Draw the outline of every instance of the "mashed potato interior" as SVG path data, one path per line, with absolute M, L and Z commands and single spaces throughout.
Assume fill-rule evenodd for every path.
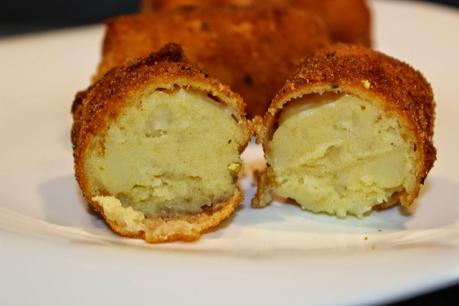
M 226 107 L 209 98 L 205 93 L 182 89 L 172 91 L 155 91 L 147 95 L 133 97 L 134 101 L 109 127 L 105 135 L 96 136 L 89 149 L 86 165 L 92 195 L 108 194 L 119 199 L 124 207 L 130 207 L 145 214 L 146 216 L 201 212 L 204 206 L 229 198 L 235 191 L 235 179 L 241 163 L 238 149 L 244 138 L 243 132 Z
M 144 221 L 146 216 L 141 212 L 135 210 L 131 207 L 124 207 L 118 198 L 110 196 L 96 196 L 91 199 L 98 203 L 102 207 L 105 217 L 112 221 L 124 226 L 126 231 L 130 232 L 134 232 L 141 231 L 145 229 Z
M 281 196 L 293 199 L 303 208 L 315 212 L 323 212 L 343 217 L 349 214 L 361 217 L 375 205 L 385 202 L 396 192 L 403 190 L 411 191 L 415 185 L 414 166 L 414 144 L 406 140 L 407 136 L 398 119 L 385 113 L 380 107 L 351 95 L 326 94 L 324 95 L 311 95 L 288 104 L 281 114 L 279 125 L 269 145 L 268 161 L 275 174 L 275 191 Z

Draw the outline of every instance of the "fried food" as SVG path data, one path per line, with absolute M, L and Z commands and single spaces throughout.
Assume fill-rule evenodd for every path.
M 288 81 L 272 102 L 263 120 L 257 120 L 257 138 L 263 145 L 268 165 L 266 171 L 258 176 L 258 192 L 252 203 L 254 207 L 263 207 L 269 203 L 273 191 L 280 196 L 292 199 L 304 209 L 344 217 L 348 215 L 363 216 L 374 208 L 387 208 L 399 202 L 405 208 L 410 207 L 418 196 L 421 187 L 436 158 L 436 151 L 432 143 L 435 112 L 432 90 L 422 74 L 404 63 L 375 51 L 361 47 L 340 44 L 319 52 L 314 56 L 305 60 L 295 75 Z
M 107 27 L 103 50 L 103 55 L 97 78 L 102 77 L 104 73 L 128 59 L 143 56 L 169 42 L 175 42 L 181 44 L 190 60 L 200 65 L 204 71 L 228 85 L 243 97 L 247 105 L 248 117 L 264 113 L 274 95 L 282 86 L 285 80 L 295 69 L 303 57 L 311 54 L 318 49 L 328 44 L 328 34 L 320 19 L 312 14 L 289 9 L 227 8 L 212 8 L 196 9 L 184 8 L 167 14 L 157 13 L 118 17 L 107 22 Z
M 241 163 L 240 154 L 248 143 L 251 133 L 245 117 L 243 100 L 225 85 L 201 72 L 198 68 L 185 60 L 180 45 L 170 44 L 156 53 L 113 69 L 86 90 L 78 93 L 72 107 L 74 121 L 72 132 L 76 177 L 85 198 L 96 211 L 100 213 L 113 230 L 123 236 L 142 238 L 149 242 L 158 242 L 180 240 L 195 240 L 203 233 L 229 217 L 242 200 L 243 196 L 237 184 Z
M 178 7 L 185 6 L 248 6 L 291 6 L 300 9 L 309 10 L 318 14 L 325 22 L 334 41 L 339 42 L 358 44 L 365 46 L 371 46 L 371 21 L 369 8 L 365 0 L 143 0 L 142 7 L 143 11 L 151 11 L 172 10 Z

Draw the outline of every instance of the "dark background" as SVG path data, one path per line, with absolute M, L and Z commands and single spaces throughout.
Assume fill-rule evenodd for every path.
M 105 18 L 122 14 L 137 12 L 140 0 L 0 0 L 0 37 L 10 36 L 47 30 L 101 22 Z M 403 301 L 391 305 L 391 306 L 452 305 L 459 305 L 459 285 L 451 287 Z M 453 7 L 459 8 L 459 0 L 432 0 L 428 2 L 434 2 Z M 459 29 L 451 29 L 457 32 L 459 40 Z

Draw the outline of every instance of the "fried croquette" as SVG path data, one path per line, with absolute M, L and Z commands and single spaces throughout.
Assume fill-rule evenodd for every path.
M 290 6 L 299 9 L 312 11 L 318 14 L 325 22 L 330 32 L 332 39 L 337 42 L 350 43 L 366 46 L 371 46 L 371 21 L 370 12 L 366 0 L 143 0 L 142 5 L 142 10 L 147 12 L 156 11 L 172 10 L 184 6 L 235 6 L 239 7 L 250 6 L 273 6 L 277 7 L 286 6 Z
M 107 22 L 103 51 L 103 56 L 96 79 L 102 77 L 104 73 L 129 59 L 143 56 L 169 42 L 175 42 L 182 45 L 189 59 L 199 65 L 205 72 L 221 81 L 242 96 L 247 105 L 247 111 L 249 118 L 264 113 L 274 95 L 281 87 L 288 75 L 292 74 L 303 57 L 311 54 L 318 49 L 329 44 L 328 34 L 321 20 L 313 14 L 292 9 L 230 8 L 184 8 L 164 14 L 160 13 L 142 14 L 114 18 Z
M 244 104 L 240 96 L 234 93 L 225 85 L 201 72 L 197 66 L 189 63 L 185 58 L 179 45 L 169 44 L 158 52 L 112 69 L 86 90 L 77 94 L 72 107 L 73 118 L 72 137 L 76 177 L 85 199 L 105 220 L 116 233 L 125 236 L 142 238 L 149 242 L 157 242 L 198 239 L 203 232 L 207 231 L 229 217 L 242 200 L 243 196 L 237 184 L 241 163 L 240 155 L 252 135 L 244 111 Z
M 271 192 L 293 200 L 305 210 L 344 217 L 348 215 L 364 216 L 374 208 L 386 208 L 399 203 L 405 208 L 410 207 L 418 196 L 420 189 L 436 159 L 436 150 L 433 145 L 433 134 L 435 107 L 431 87 L 422 74 L 404 63 L 378 52 L 361 47 L 340 44 L 321 51 L 304 61 L 295 75 L 289 79 L 273 100 L 263 120 L 257 120 L 257 138 L 263 145 L 268 165 L 266 171 L 258 175 L 258 192 L 251 204 L 255 207 L 263 207 L 271 201 Z

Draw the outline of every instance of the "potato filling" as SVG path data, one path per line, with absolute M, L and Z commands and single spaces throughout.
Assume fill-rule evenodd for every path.
M 167 216 L 176 214 L 201 212 L 205 207 L 227 199 L 233 195 L 236 187 L 235 180 L 241 164 L 239 147 L 244 140 L 243 130 L 234 119 L 228 107 L 218 103 L 202 92 L 182 89 L 171 91 L 158 91 L 140 96 L 132 97 L 132 101 L 108 128 L 106 134 L 95 137 L 89 147 L 88 157 L 85 163 L 92 195 L 109 195 L 118 198 L 124 207 L 131 207 L 137 211 L 143 212 L 146 216 L 161 215 Z
M 279 124 L 268 147 L 268 161 L 275 173 L 275 191 L 281 196 L 295 200 L 303 209 L 331 214 L 343 217 L 349 214 L 361 217 L 375 205 L 386 202 L 395 193 L 404 189 L 410 192 L 415 186 L 415 146 L 400 122 L 395 116 L 388 114 L 379 106 L 351 95 L 339 94 L 307 95 L 290 103 L 283 110 L 279 119 Z

